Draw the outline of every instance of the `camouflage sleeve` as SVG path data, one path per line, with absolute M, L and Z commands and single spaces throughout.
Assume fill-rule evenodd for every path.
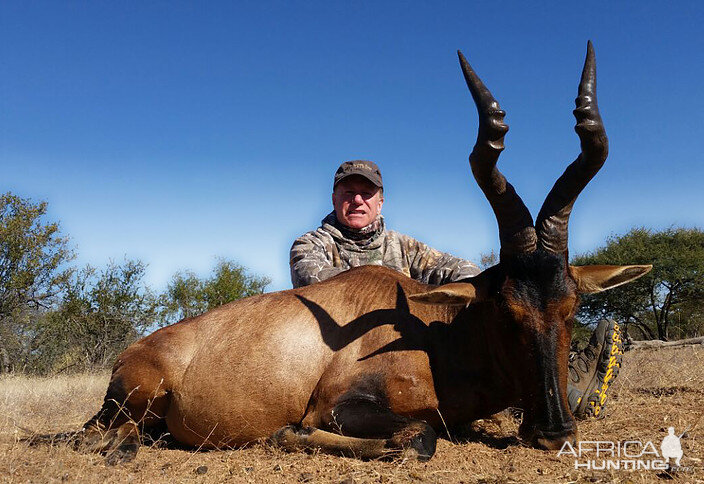
M 346 270 L 341 267 L 335 267 L 326 249 L 324 241 L 315 236 L 314 233 L 307 233 L 294 241 L 290 253 L 290 266 L 292 283 L 294 288 L 308 285 L 325 280 L 338 274 Z
M 434 249 L 425 244 L 407 236 L 402 236 L 400 240 L 408 259 L 410 272 L 412 278 L 424 283 L 437 285 L 452 282 L 477 275 L 480 271 L 477 265 L 471 262 Z

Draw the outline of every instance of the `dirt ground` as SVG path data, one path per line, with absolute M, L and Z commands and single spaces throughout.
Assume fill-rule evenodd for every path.
M 333 482 L 337 483 L 432 482 L 472 483 L 525 482 L 704 482 L 704 355 L 704 346 L 634 351 L 626 353 L 621 374 L 613 385 L 605 420 L 581 422 L 579 428 L 581 441 L 652 441 L 657 451 L 670 426 L 679 434 L 686 432 L 681 439 L 683 454 L 680 471 L 642 470 L 603 470 L 575 469 L 575 457 L 525 447 L 516 440 L 517 423 L 510 416 L 498 421 L 480 421 L 464 436 L 455 435 L 439 441 L 436 455 L 427 464 L 399 459 L 391 462 L 367 461 L 318 454 L 289 454 L 262 444 L 245 449 L 205 452 L 163 449 L 156 446 L 143 447 L 133 462 L 115 467 L 106 467 L 103 456 L 76 452 L 64 444 L 29 447 L 22 439 L 28 435 L 21 427 L 41 433 L 78 429 L 100 406 L 109 374 L 64 376 L 45 379 L 16 376 L 0 378 L 0 482 L 196 482 L 200 483 L 229 482 Z

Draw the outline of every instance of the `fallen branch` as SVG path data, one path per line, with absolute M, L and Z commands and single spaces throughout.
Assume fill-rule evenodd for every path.
M 704 337 L 697 337 L 695 338 L 691 338 L 674 341 L 651 340 L 643 341 L 631 341 L 628 346 L 628 350 L 662 348 L 681 347 L 695 345 L 704 345 Z

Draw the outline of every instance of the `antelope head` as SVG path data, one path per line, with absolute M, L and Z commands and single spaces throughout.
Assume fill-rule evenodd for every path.
M 652 265 L 574 267 L 568 262 L 568 221 L 575 201 L 582 190 L 603 165 L 608 155 L 608 142 L 597 104 L 595 54 L 589 41 L 574 112 L 577 121 L 575 129 L 581 142 L 581 154 L 567 168 L 546 197 L 535 223 L 524 203 L 496 166 L 508 127 L 504 122 L 505 113 L 460 52 L 459 59 L 465 79 L 478 110 L 479 124 L 477 140 L 469 159 L 473 176 L 489 202 L 497 220 L 501 246 L 499 263 L 473 278 L 441 286 L 425 293 L 412 295 L 412 300 L 433 304 L 485 304 L 491 308 L 492 324 L 506 328 L 501 334 L 509 336 L 506 344 L 517 374 L 516 403 L 525 409 L 520 434 L 534 446 L 551 449 L 560 448 L 564 442 L 576 440 L 576 425 L 568 406 L 566 394 L 569 350 L 572 331 L 572 319 L 578 307 L 580 294 L 600 292 L 629 282 L 647 273 Z

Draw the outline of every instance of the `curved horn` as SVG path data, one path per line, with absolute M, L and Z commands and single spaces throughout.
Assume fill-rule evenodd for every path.
M 598 107 L 596 93 L 596 66 L 594 50 L 590 40 L 587 46 L 587 52 L 576 102 L 576 108 L 573 112 L 577 122 L 575 129 L 581 141 L 581 153 L 557 181 L 547 196 L 537 218 L 536 225 L 539 243 L 545 250 L 555 253 L 562 253 L 567 251 L 569 217 L 577 197 L 604 164 L 608 154 L 608 141 Z
M 477 140 L 469 159 L 473 175 L 489 202 L 497 219 L 502 253 L 526 253 L 536 250 L 536 235 L 531 214 L 512 186 L 501 173 L 496 166 L 499 155 L 504 148 L 504 137 L 509 128 L 503 121 L 505 113 L 474 71 L 460 51 L 457 52 L 466 82 L 476 105 L 479 117 L 479 124 Z

